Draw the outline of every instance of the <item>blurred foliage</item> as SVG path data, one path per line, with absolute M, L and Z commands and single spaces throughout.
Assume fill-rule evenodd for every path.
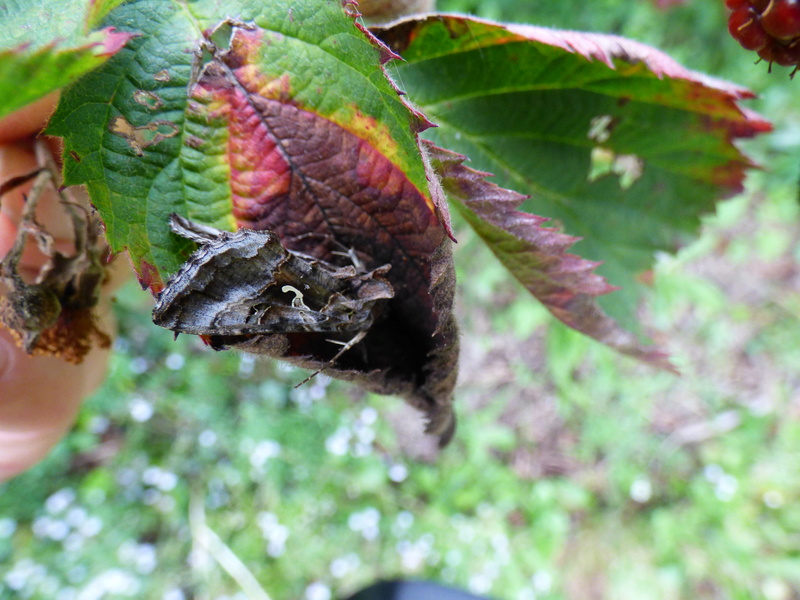
M 776 133 L 747 148 L 766 170 L 752 174 L 745 193 L 722 204 L 716 216 L 708 218 L 703 237 L 676 257 L 663 257 L 654 276 L 652 301 L 644 309 L 654 337 L 668 345 L 684 375 L 659 373 L 618 356 L 549 319 L 463 227 L 457 245 L 464 350 L 458 401 L 460 428 L 452 445 L 437 457 L 415 434 L 421 423 L 395 399 L 368 396 L 321 376 L 294 390 L 305 373 L 232 354 L 212 354 L 195 339 L 177 339 L 149 324 L 150 301 L 132 285 L 118 295 L 120 333 L 106 385 L 87 403 L 74 430 L 45 462 L 0 488 L 0 599 L 82 600 L 116 598 L 168 600 L 261 598 L 244 579 L 230 576 L 231 556 L 207 540 L 211 529 L 271 598 L 317 600 L 341 597 L 378 578 L 403 576 L 448 582 L 500 600 L 583 599 L 739 599 L 790 600 L 800 595 L 800 394 L 800 234 L 796 188 L 800 116 L 794 83 L 781 68 L 770 75 L 727 36 L 721 1 L 689 2 L 662 12 L 646 0 L 444 2 L 444 10 L 473 10 L 482 16 L 572 28 L 612 31 L 658 45 L 690 66 L 749 85 L 763 97 L 752 105 L 776 122 Z

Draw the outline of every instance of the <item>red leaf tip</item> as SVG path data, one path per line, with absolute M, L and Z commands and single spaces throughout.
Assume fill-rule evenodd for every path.
M 118 52 L 131 39 L 140 35 L 133 33 L 117 31 L 114 27 L 107 27 L 99 31 L 105 35 L 103 39 L 100 43 L 103 47 L 103 51 L 98 55 L 103 56 L 110 56 Z

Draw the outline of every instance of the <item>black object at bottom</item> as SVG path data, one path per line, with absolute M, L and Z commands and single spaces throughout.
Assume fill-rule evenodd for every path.
M 433 583 L 418 581 L 386 581 L 375 584 L 356 593 L 345 600 L 489 600 L 488 598 L 471 594 L 463 591 Z

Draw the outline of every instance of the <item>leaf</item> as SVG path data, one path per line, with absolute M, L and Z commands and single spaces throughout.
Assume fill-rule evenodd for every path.
M 92 28 L 98 25 L 104 18 L 110 12 L 128 0 L 90 0 L 88 12 L 86 20 L 88 27 Z
M 496 174 L 496 184 L 530 195 L 521 210 L 551 218 L 550 224 L 580 239 L 571 250 L 594 261 L 603 261 L 596 271 L 621 289 L 598 300 L 604 310 L 628 329 L 637 330 L 635 312 L 642 290 L 638 277 L 652 267 L 657 251 L 674 251 L 687 236 L 697 233 L 700 216 L 712 210 L 717 199 L 740 191 L 745 170 L 753 165 L 732 143 L 770 130 L 770 125 L 755 114 L 740 108 L 737 101 L 752 97 L 748 90 L 686 70 L 661 52 L 639 43 L 614 36 L 552 30 L 539 27 L 504 25 L 458 16 L 433 16 L 404 22 L 376 32 L 406 61 L 389 66 L 392 76 L 438 126 L 424 134 L 435 143 L 468 156 L 475 168 Z
M 65 138 L 65 173 L 68 184 L 85 183 L 105 223 L 108 240 L 114 251 L 127 250 L 143 285 L 158 293 L 187 258 L 191 245 L 169 231 L 169 215 L 176 212 L 200 224 L 230 231 L 239 228 L 274 231 L 285 248 L 343 268 L 355 262 L 368 271 L 391 265 L 386 277 L 395 291 L 384 317 L 372 325 L 364 341 L 343 356 L 331 373 L 378 392 L 400 394 L 430 417 L 432 431 L 446 437 L 452 433 L 451 403 L 458 343 L 451 309 L 454 286 L 447 213 L 441 189 L 421 153 L 417 133 L 429 124 L 403 102 L 381 67 L 393 54 L 356 23 L 351 3 L 315 0 L 287 3 L 248 1 L 226 3 L 223 11 L 213 2 L 193 2 L 189 8 L 164 0 L 143 0 L 124 4 L 110 13 L 106 22 L 139 36 L 104 67 L 77 83 L 65 94 L 48 131 Z M 288 332 L 289 343 L 277 346 L 253 335 L 213 340 L 214 345 L 263 352 L 313 368 L 323 368 L 337 350 L 324 332 Z
M 507 269 L 557 318 L 569 326 L 620 352 L 668 370 L 675 370 L 664 353 L 641 344 L 634 335 L 624 330 L 601 310 L 596 301 L 598 297 L 616 290 L 594 271 L 598 264 L 565 252 L 578 240 L 554 229 L 541 226 L 547 219 L 515 210 L 527 197 L 489 182 L 485 178 L 491 174 L 474 170 L 463 165 L 465 157 L 429 144 L 432 163 L 452 204 L 488 245 Z
M 111 27 L 86 34 L 84 2 L 41 1 L 35 2 L 13 1 L 0 6 L 0 17 L 4 26 L 0 30 L 0 118 L 64 86 L 100 65 L 116 52 L 130 39 L 130 35 L 117 32 Z

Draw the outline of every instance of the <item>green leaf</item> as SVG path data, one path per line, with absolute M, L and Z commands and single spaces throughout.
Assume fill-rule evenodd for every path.
M 96 26 L 103 20 L 106 15 L 119 6 L 128 1 L 129 0 L 90 0 L 89 4 L 89 8 L 86 20 L 89 27 L 91 28 Z
M 33 50 L 59 43 L 69 46 L 77 46 L 81 44 L 86 33 L 85 19 L 88 0 L 8 0 L 0 5 L 0 21 L 4 25 L 0 29 L 0 49 L 8 50 L 24 45 Z
M 87 33 L 86 20 L 86 3 L 82 1 L 60 2 L 56 1 L 20 2 L 15 0 L 0 6 L 0 18 L 4 26 L 0 29 L 0 118 L 70 83 L 103 63 L 130 39 L 130 35 L 116 32 L 110 28 Z
M 701 215 L 713 210 L 716 200 L 740 190 L 745 170 L 753 165 L 731 142 L 771 130 L 768 123 L 737 106 L 737 101 L 753 96 L 742 88 L 686 70 L 664 54 L 642 44 L 614 36 L 561 31 L 525 26 L 508 26 L 457 16 L 435 16 L 401 23 L 376 33 L 406 60 L 389 66 L 395 79 L 421 109 L 439 125 L 424 135 L 439 145 L 466 154 L 476 168 L 496 174 L 496 183 L 531 196 L 522 209 L 546 217 L 568 234 L 583 238 L 571 249 L 588 259 L 604 263 L 596 271 L 622 290 L 599 299 L 601 306 L 627 328 L 637 330 L 635 312 L 642 290 L 637 278 L 652 266 L 657 251 L 674 251 L 680 242 L 697 231 Z
M 667 370 L 675 370 L 664 353 L 655 348 L 642 345 L 634 335 L 624 330 L 600 309 L 596 298 L 616 290 L 594 272 L 598 264 L 566 252 L 578 240 L 546 226 L 546 219 L 515 210 L 526 198 L 513 191 L 501 188 L 486 180 L 487 174 L 470 169 L 463 164 L 466 157 L 428 144 L 430 157 L 451 203 L 527 290 L 534 296 L 557 318 L 569 326 L 620 352 Z

